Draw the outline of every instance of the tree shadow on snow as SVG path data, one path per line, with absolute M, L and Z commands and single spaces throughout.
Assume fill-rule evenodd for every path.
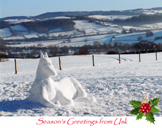
M 12 101 L 0 101 L 0 111 L 11 112 L 17 112 L 18 109 L 30 109 L 43 107 L 41 104 L 37 103 L 33 103 L 29 102 L 26 100 L 14 100 Z

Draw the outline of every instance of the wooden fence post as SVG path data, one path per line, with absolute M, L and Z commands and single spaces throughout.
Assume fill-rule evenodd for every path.
M 119 64 L 121 64 L 120 53 L 119 55 Z
M 157 50 L 155 53 L 156 59 L 157 61 Z
M 92 55 L 93 66 L 95 66 L 94 57 L 94 55 Z
M 59 55 L 59 66 L 60 70 L 62 70 L 61 65 L 61 59 Z
M 139 62 L 141 62 L 141 57 L 139 52 Z
M 15 58 L 14 62 L 15 60 L 15 74 L 17 74 L 17 62 Z

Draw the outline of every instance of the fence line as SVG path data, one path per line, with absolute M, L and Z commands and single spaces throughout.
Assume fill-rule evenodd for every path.
M 59 56 L 59 69 L 62 70 L 61 65 L 61 58 Z M 92 55 L 92 60 L 93 66 L 95 66 L 95 62 L 94 55 Z M 119 55 L 119 64 L 121 64 L 121 54 L 117 54 Z M 141 53 L 139 53 L 139 62 L 141 62 Z M 155 52 L 156 59 L 157 61 L 157 52 Z
M 17 65 L 17 61 L 18 60 L 14 59 L 15 69 L 15 74 L 18 74 Z M 58 57 L 59 61 L 59 70 L 62 70 L 61 61 L 61 57 L 60 56 Z M 92 55 L 92 66 L 95 66 L 95 55 Z M 119 60 L 119 64 L 121 64 L 121 54 L 118 54 Z M 158 58 L 157 56 L 157 52 L 155 52 L 155 58 L 156 62 Z M 141 62 L 141 53 L 139 53 L 139 62 Z M 127 54 L 122 54 L 125 55 Z M 136 54 L 135 53 L 135 55 L 136 55 Z

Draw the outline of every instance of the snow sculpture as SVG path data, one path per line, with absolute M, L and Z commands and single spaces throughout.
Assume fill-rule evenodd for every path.
M 35 81 L 34 81 L 30 91 L 30 94 L 27 101 L 40 103 L 43 105 L 47 107 L 60 107 L 61 105 L 65 105 L 69 104 L 71 105 L 75 102 L 91 102 L 95 101 L 95 98 L 93 97 L 87 97 L 87 94 L 80 84 L 76 79 L 72 78 L 65 78 L 63 79 L 58 82 L 54 82 L 51 77 L 52 77 L 57 75 L 57 73 L 49 57 L 48 57 L 47 53 L 45 53 L 45 57 L 41 52 L 41 55 L 37 70 L 36 75 Z

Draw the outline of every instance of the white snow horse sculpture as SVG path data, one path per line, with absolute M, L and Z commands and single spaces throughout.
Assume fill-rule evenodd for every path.
M 33 102 L 41 103 L 43 105 L 47 107 L 59 107 L 62 105 L 73 104 L 73 102 L 81 101 L 86 102 L 91 102 L 95 101 L 95 98 L 93 97 L 87 97 L 87 94 L 80 84 L 76 79 L 72 78 L 65 78 L 58 82 L 54 82 L 51 77 L 58 75 L 51 61 L 48 57 L 47 53 L 45 53 L 45 57 L 41 52 L 41 55 L 39 63 L 36 74 L 36 77 L 34 82 L 31 88 L 29 98 L 28 96 L 28 101 Z

